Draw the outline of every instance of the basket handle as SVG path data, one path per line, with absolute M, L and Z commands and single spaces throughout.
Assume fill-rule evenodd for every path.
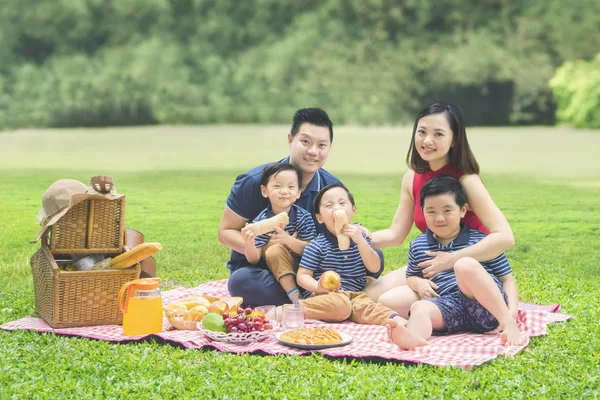
M 133 284 L 135 283 L 132 281 L 127 281 L 121 288 L 118 294 L 118 299 L 119 308 L 123 314 L 127 313 L 129 301 L 132 292 L 134 288 Z M 125 299 L 125 301 L 123 304 L 123 299 L 125 292 L 126 290 L 127 292 Z

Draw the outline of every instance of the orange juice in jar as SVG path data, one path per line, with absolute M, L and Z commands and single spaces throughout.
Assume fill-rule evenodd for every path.
M 148 278 L 146 279 L 140 279 L 128 282 L 122 287 L 119 293 L 119 306 L 124 315 L 123 318 L 123 333 L 127 336 L 136 336 L 157 333 L 162 331 L 163 311 L 161 295 L 158 286 L 160 278 Z

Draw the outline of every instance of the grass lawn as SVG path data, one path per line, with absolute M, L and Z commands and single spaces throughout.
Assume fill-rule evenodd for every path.
M 540 304 L 561 303 L 564 311 L 577 317 L 565 323 L 550 325 L 548 337 L 533 338 L 527 350 L 510 359 L 503 357 L 470 370 L 376 361 L 329 359 L 318 354 L 303 357 L 285 356 L 232 355 L 215 351 L 187 350 L 151 341 L 133 344 L 109 344 L 105 342 L 26 332 L 0 332 L 0 398 L 233 398 L 402 398 L 406 397 L 509 398 L 568 398 L 599 397 L 600 335 L 598 296 L 600 292 L 600 164 L 600 132 L 545 128 L 497 128 L 469 130 L 472 146 L 481 163 L 485 185 L 512 225 L 518 245 L 506 253 L 515 272 L 521 300 Z M 164 289 L 195 286 L 204 281 L 227 278 L 228 250 L 217 242 L 216 232 L 223 205 L 236 175 L 257 164 L 286 156 L 284 135 L 288 127 L 210 126 L 110 129 L 0 132 L 0 272 L 3 282 L 0 291 L 0 324 L 33 314 L 33 287 L 28 260 L 38 246 L 27 243 L 37 234 L 35 219 L 43 191 L 56 179 L 69 177 L 87 182 L 91 175 L 112 174 L 119 191 L 127 194 L 127 226 L 143 231 L 147 240 L 161 242 L 164 248 L 157 258 Z M 338 129 L 327 168 L 341 178 L 354 193 L 357 203 L 357 219 L 374 231 L 388 226 L 396 209 L 410 128 L 372 128 L 344 127 Z M 407 242 L 398 248 L 384 250 L 387 272 L 406 263 Z

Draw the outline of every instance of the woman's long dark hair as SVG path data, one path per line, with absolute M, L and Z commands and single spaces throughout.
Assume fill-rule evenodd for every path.
M 410 147 L 407 154 L 406 161 L 408 167 L 421 174 L 429 170 L 429 164 L 421 158 L 417 151 L 415 143 L 415 134 L 420 119 L 426 116 L 437 114 L 444 114 L 448 121 L 453 134 L 453 146 L 449 151 L 449 160 L 452 165 L 465 174 L 479 174 L 480 171 L 478 163 L 470 148 L 466 134 L 465 124 L 462 116 L 458 108 L 450 104 L 434 103 L 421 110 L 417 115 L 413 129 Z

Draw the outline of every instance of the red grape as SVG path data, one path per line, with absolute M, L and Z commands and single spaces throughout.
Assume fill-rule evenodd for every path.
M 237 326 L 239 330 L 243 331 L 247 331 L 246 330 L 247 327 L 245 323 L 239 323 Z
M 229 328 L 229 331 L 232 333 L 238 332 L 238 328 L 234 326 L 233 326 Z
M 264 330 L 268 330 L 272 329 L 272 327 L 270 323 L 269 322 L 265 322 L 267 323 L 263 324 Z
M 244 309 L 240 307 L 240 308 L 237 309 L 237 314 L 244 314 L 245 312 L 245 310 Z
M 245 319 L 242 315 L 238 315 L 237 319 L 236 317 L 236 322 L 239 324 L 244 322 L 245 320 Z
M 231 326 L 233 324 L 233 320 L 231 318 L 228 318 L 224 319 L 224 325 L 227 326 Z
M 249 307 L 245 309 L 245 314 L 248 315 L 252 313 L 254 311 Z
M 229 313 L 225 312 L 224 314 L 223 312 L 223 316 L 222 314 L 224 320 L 228 318 L 230 318 L 230 317 Z

